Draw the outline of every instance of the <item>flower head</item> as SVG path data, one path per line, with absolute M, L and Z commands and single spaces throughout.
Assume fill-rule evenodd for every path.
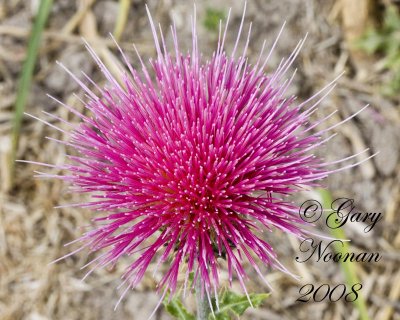
M 333 89 L 334 81 L 304 103 L 296 103 L 295 98 L 285 95 L 293 77 L 284 80 L 304 41 L 300 41 L 291 55 L 281 63 L 274 72 L 267 74 L 265 68 L 273 48 L 266 57 L 262 51 L 254 66 L 250 64 L 246 56 L 247 41 L 242 54 L 237 53 L 239 37 L 232 52 L 228 54 L 224 49 L 226 29 L 221 33 L 217 48 L 210 60 L 204 62 L 198 50 L 195 23 L 193 23 L 193 46 L 190 54 L 181 53 L 175 28 L 172 28 L 173 50 L 168 51 L 161 33 L 161 41 L 150 17 L 158 57 L 147 66 L 142 62 L 141 72 L 134 69 L 121 50 L 122 55 L 129 72 L 121 73 L 121 82 L 117 81 L 88 45 L 89 50 L 108 80 L 107 86 L 101 88 L 88 78 L 97 94 L 75 77 L 87 94 L 85 105 L 91 115 L 85 115 L 71 109 L 83 122 L 69 133 L 68 145 L 78 152 L 79 156 L 70 156 L 71 163 L 61 166 L 68 173 L 61 177 L 73 185 L 75 191 L 90 193 L 93 200 L 81 206 L 92 208 L 98 214 L 94 219 L 96 226 L 79 239 L 83 248 L 103 252 L 94 262 L 95 268 L 117 263 L 122 256 L 129 256 L 131 263 L 123 276 L 129 288 L 135 287 L 142 278 L 153 260 L 167 267 L 159 286 L 176 292 L 178 273 L 184 271 L 187 280 L 190 272 L 202 279 L 203 289 L 207 293 L 218 288 L 220 261 L 225 258 L 230 279 L 236 275 L 245 291 L 243 262 L 247 260 L 262 277 L 259 265 L 268 265 L 287 271 L 278 261 L 271 245 L 263 239 L 260 233 L 273 227 L 300 237 L 304 232 L 297 208 L 283 199 L 283 195 L 291 194 L 306 186 L 312 186 L 331 173 L 322 160 L 313 154 L 313 150 L 326 141 L 322 139 L 322 131 L 311 133 L 319 123 L 310 123 L 310 116 L 326 93 Z

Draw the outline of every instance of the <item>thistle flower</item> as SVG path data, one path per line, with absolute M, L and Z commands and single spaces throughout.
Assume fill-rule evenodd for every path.
M 282 61 L 274 72 L 267 74 L 265 69 L 279 36 L 266 57 L 263 48 L 255 64 L 251 66 L 246 55 L 251 27 L 242 53 L 237 55 L 240 34 L 244 25 L 242 20 L 237 39 L 231 54 L 224 51 L 227 26 L 220 34 L 217 48 L 210 60 L 204 62 L 198 50 L 195 20 L 192 25 L 193 40 L 191 54 L 183 54 L 179 48 L 176 30 L 172 25 L 173 51 L 168 51 L 162 33 L 158 33 L 149 14 L 158 57 L 147 68 L 140 58 L 141 72 L 134 68 L 121 50 L 121 54 L 129 72 L 121 72 L 122 84 L 115 79 L 88 44 L 87 47 L 108 81 L 107 86 L 101 88 L 87 76 L 88 81 L 97 90 L 97 95 L 83 82 L 71 74 L 87 94 L 84 104 L 91 115 L 85 115 L 65 105 L 72 112 L 81 118 L 81 125 L 68 132 L 69 141 L 64 143 L 76 151 L 78 156 L 69 155 L 70 163 L 60 166 L 67 173 L 59 177 L 72 184 L 74 191 L 92 194 L 91 201 L 80 206 L 96 211 L 95 227 L 78 239 L 84 249 L 104 252 L 93 261 L 94 269 L 114 264 L 123 256 L 129 256 L 131 263 L 122 277 L 127 285 L 125 292 L 139 283 L 153 260 L 166 269 L 158 287 L 176 293 L 178 273 L 184 270 L 186 287 L 190 273 L 194 272 L 194 279 L 201 279 L 202 289 L 207 295 L 217 290 L 220 279 L 220 261 L 225 258 L 230 280 L 236 276 L 245 292 L 246 272 L 242 263 L 247 260 L 263 279 L 259 265 L 271 266 L 287 272 L 279 262 L 271 245 L 262 238 L 261 231 L 276 228 L 300 237 L 305 233 L 304 223 L 298 216 L 297 207 L 282 198 L 308 186 L 313 186 L 333 172 L 356 165 L 351 164 L 338 169 L 327 170 L 327 164 L 311 152 L 330 139 L 323 139 L 322 134 L 336 126 L 312 133 L 313 129 L 330 116 L 315 123 L 310 122 L 310 117 L 320 102 L 334 87 L 336 79 L 304 103 L 296 103 L 294 96 L 284 96 L 294 76 L 284 79 L 304 43 L 304 39 L 299 42 L 290 56 Z

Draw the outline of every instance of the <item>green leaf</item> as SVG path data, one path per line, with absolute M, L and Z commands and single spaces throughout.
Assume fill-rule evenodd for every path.
M 177 319 L 182 320 L 195 320 L 195 316 L 187 311 L 187 310 L 183 305 L 179 298 L 176 297 L 172 298 L 169 302 L 169 300 L 168 296 L 166 296 L 163 302 L 164 306 L 168 313 L 169 313 Z
M 223 11 L 210 8 L 207 8 L 205 18 L 203 22 L 204 25 L 207 30 L 214 32 L 218 31 L 220 21 L 224 19 L 225 15 Z
M 220 296 L 219 303 L 219 310 L 217 310 L 215 300 L 214 298 L 213 301 L 214 313 L 209 315 L 210 320 L 231 320 L 231 313 L 237 316 L 241 316 L 251 304 L 256 308 L 260 306 L 261 304 L 270 294 L 250 294 L 249 298 L 245 295 L 239 295 L 233 292 L 225 290 Z M 250 305 L 249 299 L 252 301 Z
M 397 95 L 400 89 L 400 17 L 399 10 L 394 6 L 388 6 L 385 11 L 384 20 L 383 24 L 380 28 L 368 29 L 364 35 L 359 39 L 355 41 L 354 45 L 359 48 L 370 54 L 380 53 L 381 59 L 381 66 L 385 69 L 389 71 L 391 75 L 391 79 L 382 85 L 381 90 L 382 94 L 389 97 Z
M 380 50 L 382 50 L 385 44 L 385 38 L 374 30 L 370 30 L 359 40 L 355 43 L 356 46 L 365 51 L 369 54 L 373 54 Z
M 400 16 L 396 7 L 394 6 L 388 6 L 385 13 L 384 24 L 384 28 L 386 32 L 392 32 L 400 29 Z

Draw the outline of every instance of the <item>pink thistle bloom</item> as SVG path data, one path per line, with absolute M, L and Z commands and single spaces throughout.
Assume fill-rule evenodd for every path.
M 108 81 L 108 85 L 102 89 L 87 77 L 88 81 L 97 89 L 97 95 L 85 84 L 72 75 L 87 94 L 85 105 L 91 115 L 85 115 L 65 106 L 82 120 L 80 126 L 68 132 L 69 141 L 64 143 L 78 152 L 79 156 L 69 156 L 70 163 L 59 167 L 68 173 L 60 178 L 74 185 L 73 191 L 93 194 L 91 201 L 80 206 L 91 208 L 99 215 L 94 218 L 97 226 L 77 240 L 83 245 L 76 252 L 85 248 L 93 252 L 103 250 L 102 254 L 93 261 L 94 269 L 114 264 L 123 256 L 129 256 L 133 261 L 122 276 L 127 286 L 124 294 L 139 283 L 153 260 L 168 267 L 158 287 L 176 293 L 178 273 L 185 269 L 185 289 L 189 275 L 193 271 L 195 279 L 200 277 L 204 293 L 216 292 L 220 279 L 219 271 L 221 258 L 226 260 L 230 282 L 235 275 L 246 292 L 243 262 L 248 261 L 262 278 L 258 265 L 273 266 L 287 273 L 270 244 L 263 239 L 260 233 L 273 227 L 302 238 L 305 233 L 304 223 L 298 215 L 298 208 L 281 198 L 309 186 L 313 186 L 333 172 L 357 165 L 352 164 L 330 171 L 325 163 L 311 152 L 328 140 L 321 135 L 334 127 L 312 133 L 312 129 L 326 119 L 309 124 L 309 116 L 317 109 L 319 102 L 334 88 L 335 80 L 305 102 L 296 104 L 295 97 L 284 97 L 293 77 L 285 80 L 285 76 L 305 41 L 300 41 L 291 55 L 281 63 L 273 73 L 268 74 L 264 71 L 277 40 L 265 58 L 263 49 L 254 65 L 249 64 L 246 54 L 249 37 L 241 54 L 237 54 L 240 32 L 233 50 L 230 54 L 225 52 L 224 45 L 227 28 L 221 32 L 217 48 L 209 61 L 202 61 L 198 48 L 194 21 L 192 52 L 184 55 L 178 45 L 176 29 L 172 26 L 173 50 L 169 52 L 161 35 L 160 39 L 150 17 L 158 57 L 147 68 L 142 61 L 142 72 L 135 70 L 121 50 L 122 56 L 129 72 L 121 72 L 122 84 L 115 79 L 91 48 L 87 46 Z

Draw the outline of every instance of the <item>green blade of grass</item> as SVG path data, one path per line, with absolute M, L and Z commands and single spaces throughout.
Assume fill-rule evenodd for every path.
M 15 160 L 18 146 L 23 115 L 32 80 L 34 68 L 36 62 L 41 35 L 47 20 L 52 4 L 53 0 L 42 0 L 40 3 L 38 14 L 37 14 L 29 40 L 27 54 L 24 62 L 17 92 L 17 96 L 15 106 L 12 133 L 12 141 L 9 168 L 9 180 L 10 178 L 9 186 L 12 186 L 15 166 Z
M 119 8 L 118 15 L 115 27 L 113 34 L 116 40 L 119 40 L 125 27 L 127 20 L 131 3 L 131 0 L 119 0 Z
M 361 282 L 357 276 L 355 267 L 352 262 L 348 261 L 340 261 L 340 265 L 343 271 L 347 285 L 350 286 Z M 359 312 L 361 320 L 370 320 L 366 306 L 365 299 L 360 291 L 358 299 L 353 302 Z M 327 190 L 321 189 L 317 190 L 320 195 L 322 199 L 324 209 L 330 210 L 332 202 L 332 197 L 331 193 Z M 333 244 L 335 252 L 343 255 L 348 252 L 350 248 L 348 242 L 344 241 L 342 245 L 336 242 Z M 330 229 L 331 236 L 337 239 L 346 239 L 346 236 L 342 228 Z

